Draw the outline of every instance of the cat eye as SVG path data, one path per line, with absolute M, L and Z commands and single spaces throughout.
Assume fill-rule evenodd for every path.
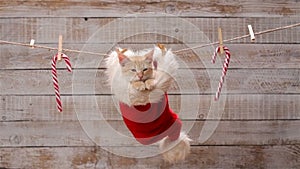
M 136 69 L 131 69 L 132 72 L 136 72 Z
M 148 69 L 149 68 L 144 68 L 143 71 L 147 71 Z

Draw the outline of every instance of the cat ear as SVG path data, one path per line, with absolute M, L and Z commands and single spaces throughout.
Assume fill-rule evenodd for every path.
M 127 56 L 124 55 L 124 52 L 128 49 L 124 49 L 120 51 L 118 48 L 116 51 L 118 55 L 119 62 L 121 66 L 124 66 L 127 61 L 129 60 Z
M 145 55 L 147 61 L 149 61 L 149 63 L 152 63 L 155 70 L 157 69 L 157 61 L 153 58 L 154 56 L 153 57 L 154 53 L 154 49 L 152 50 Z
M 154 69 L 157 70 L 157 61 L 155 59 L 153 62 Z
M 154 50 L 152 50 L 145 55 L 146 60 L 150 61 L 151 63 L 153 60 L 153 58 Z

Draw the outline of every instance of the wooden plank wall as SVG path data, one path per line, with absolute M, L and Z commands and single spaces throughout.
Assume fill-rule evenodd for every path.
M 105 86 L 103 61 L 96 67 L 95 64 L 104 57 L 67 53 L 76 67 L 73 74 L 65 72 L 63 63 L 58 63 L 62 97 L 64 109 L 63 113 L 58 113 L 56 109 L 51 78 L 50 61 L 55 52 L 42 49 L 32 49 L 24 47 L 1 44 L 0 49 L 0 168 L 170 168 L 266 168 L 279 169 L 286 168 L 293 169 L 300 168 L 300 45 L 300 27 L 257 36 L 255 43 L 251 43 L 249 39 L 243 39 L 225 44 L 231 49 L 232 58 L 226 79 L 226 90 L 221 96 L 222 105 L 211 116 L 210 111 L 216 86 L 210 85 L 211 80 L 217 83 L 218 78 L 210 79 L 208 72 L 219 75 L 221 72 L 220 65 L 204 64 L 210 62 L 209 52 L 200 60 L 196 53 L 189 51 L 177 55 L 186 64 L 194 77 L 199 93 L 193 93 L 188 79 L 181 77 L 181 81 L 186 81 L 187 92 L 183 96 L 178 84 L 173 86 L 170 92 L 170 103 L 173 109 L 178 112 L 189 130 L 189 134 L 193 140 L 192 153 L 185 162 L 172 165 L 164 162 L 159 155 L 146 158 L 130 158 L 146 149 L 131 139 L 118 140 L 105 129 L 98 131 L 107 122 L 117 131 L 130 137 L 113 102 L 109 87 Z M 145 19 L 162 18 L 168 19 L 179 17 L 193 24 L 212 42 L 217 41 L 217 28 L 221 25 L 225 39 L 248 34 L 246 25 L 251 24 L 255 31 L 259 31 L 300 22 L 300 2 L 296 0 L 274 1 L 270 0 L 262 1 L 257 0 L 249 1 L 241 0 L 232 2 L 219 0 L 179 0 L 175 2 L 166 0 L 146 1 L 131 0 L 105 1 L 90 0 L 84 1 L 72 0 L 34 1 L 9 0 L 0 2 L 0 39 L 24 43 L 28 43 L 32 37 L 39 44 L 56 47 L 59 34 L 63 34 L 64 40 L 63 47 L 74 49 L 85 49 L 96 52 L 105 52 L 116 42 L 110 39 L 115 35 L 107 34 L 103 37 L 93 38 L 96 31 L 119 18 L 129 14 L 131 18 L 138 14 L 146 15 Z M 122 46 L 138 49 L 149 47 L 158 42 L 163 43 L 175 50 L 185 48 L 185 44 L 178 39 L 153 34 L 130 37 L 118 43 Z M 220 121 L 212 136 L 205 142 L 199 141 L 200 132 L 205 124 L 210 121 Z M 180 112 L 183 99 L 188 99 L 186 112 Z M 128 158 L 113 153 L 122 150 L 128 153 Z M 93 140 L 96 136 L 100 137 L 102 148 Z M 87 88 L 92 85 L 96 88 L 90 92 Z M 74 92 L 74 80 L 79 89 Z M 99 109 L 104 115 L 105 121 L 99 115 Z M 178 74 L 186 70 L 181 67 Z M 197 39 L 190 44 L 197 45 Z M 86 114 L 76 114 L 77 110 Z M 221 121 L 218 114 L 222 114 Z M 183 28 L 176 31 L 185 31 Z M 95 107 L 96 102 L 100 107 Z M 88 128 L 93 131 L 83 130 Z

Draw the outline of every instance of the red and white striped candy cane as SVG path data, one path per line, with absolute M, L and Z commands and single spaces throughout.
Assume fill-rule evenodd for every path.
M 217 47 L 215 50 L 214 55 L 213 53 L 211 62 L 214 64 L 216 60 L 217 53 L 221 52 L 220 51 L 220 47 Z
M 60 96 L 59 87 L 58 83 L 57 74 L 56 63 L 58 59 L 58 54 L 57 54 L 53 56 L 52 61 L 52 75 L 53 83 L 55 91 L 57 107 L 59 112 L 62 112 L 62 104 Z M 61 54 L 62 58 L 65 60 L 66 66 L 68 71 L 71 72 L 72 70 L 71 64 L 68 56 L 64 54 Z
M 225 54 L 225 60 L 223 64 L 222 74 L 220 78 L 218 89 L 216 93 L 215 100 L 218 100 L 221 92 L 222 88 L 225 78 L 228 68 L 230 60 L 230 56 L 231 56 L 229 49 L 225 46 L 223 46 L 223 47 Z M 215 63 L 216 57 L 218 52 L 219 54 L 220 50 L 220 47 L 217 47 L 212 57 L 212 63 Z

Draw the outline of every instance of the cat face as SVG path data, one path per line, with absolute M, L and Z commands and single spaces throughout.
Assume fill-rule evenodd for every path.
M 130 79 L 130 81 L 145 81 L 148 79 L 153 77 L 153 55 L 154 51 L 153 50 L 142 56 L 136 56 L 128 57 L 121 52 L 118 52 L 118 54 L 119 62 L 122 67 L 122 71 L 123 75 Z

